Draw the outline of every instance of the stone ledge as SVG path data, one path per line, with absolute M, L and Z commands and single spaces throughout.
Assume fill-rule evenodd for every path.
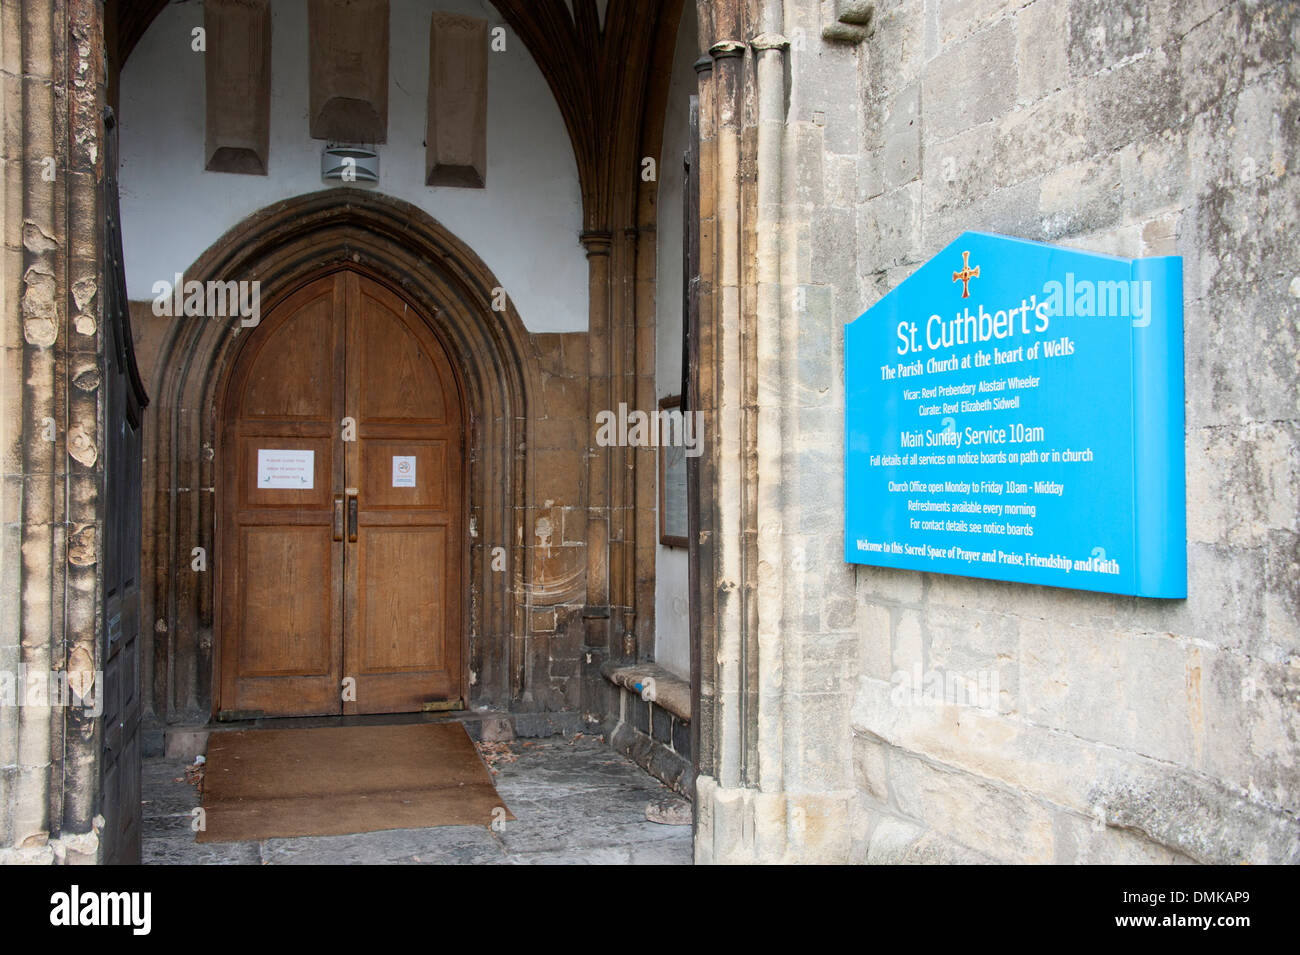
M 657 778 L 671 789 L 689 800 L 694 800 L 694 768 L 688 756 L 640 731 L 631 723 L 620 721 L 607 730 L 607 740 L 613 749 L 624 754 L 653 777 Z
M 666 710 L 680 720 L 689 723 L 691 719 L 691 696 L 689 683 L 659 665 L 652 663 L 643 663 L 632 665 L 620 665 L 608 662 L 601 666 L 601 674 L 613 684 L 638 695 Z M 649 697 L 644 695 L 643 689 L 652 679 L 654 691 Z

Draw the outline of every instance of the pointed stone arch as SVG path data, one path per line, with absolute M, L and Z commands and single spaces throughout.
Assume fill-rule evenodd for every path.
M 258 281 L 263 313 L 314 276 L 345 267 L 363 273 L 393 289 L 427 315 L 455 365 L 468 409 L 470 557 L 468 613 L 470 704 L 507 707 L 524 693 L 524 638 L 527 631 L 531 550 L 524 545 L 532 481 L 528 449 L 539 362 L 535 347 L 508 297 L 498 296 L 499 282 L 473 251 L 423 211 L 400 200 L 354 189 L 330 189 L 279 202 L 247 218 L 220 238 L 185 272 L 184 281 Z M 208 721 L 214 711 L 215 644 L 213 574 L 191 571 L 192 547 L 214 554 L 218 414 L 226 375 L 247 333 L 237 319 L 173 318 L 161 342 L 151 390 L 157 397 L 152 433 L 147 436 L 144 481 L 146 651 L 144 693 L 155 725 Z M 506 547 L 506 573 L 492 571 L 493 547 Z

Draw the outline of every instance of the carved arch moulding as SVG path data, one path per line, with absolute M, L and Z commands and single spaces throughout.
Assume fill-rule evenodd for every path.
M 258 281 L 263 314 L 313 277 L 348 267 L 387 285 L 428 318 L 453 361 L 469 412 L 470 591 L 468 597 L 470 705 L 510 706 L 524 694 L 524 640 L 527 632 L 531 552 L 522 529 L 530 526 L 531 420 L 537 386 L 538 355 L 512 303 L 500 312 L 492 309 L 497 280 L 473 251 L 423 211 L 400 200 L 354 189 L 331 189 L 279 202 L 248 217 L 219 239 L 185 273 L 186 282 Z M 213 713 L 216 649 L 213 574 L 192 571 L 192 548 L 215 554 L 218 419 L 225 376 L 249 331 L 236 319 L 170 318 L 160 341 L 150 389 L 157 401 L 146 427 L 144 477 L 144 555 L 145 703 L 155 725 L 207 721 Z M 506 573 L 492 570 L 493 546 L 506 547 Z

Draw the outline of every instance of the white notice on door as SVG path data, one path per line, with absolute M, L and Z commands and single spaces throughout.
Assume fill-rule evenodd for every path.
M 400 456 L 394 455 L 392 459 L 392 487 L 409 487 L 414 488 L 416 484 L 416 456 Z
M 314 451 L 294 449 L 258 449 L 257 476 L 257 488 L 262 489 L 293 489 L 297 490 L 312 489 L 314 485 Z

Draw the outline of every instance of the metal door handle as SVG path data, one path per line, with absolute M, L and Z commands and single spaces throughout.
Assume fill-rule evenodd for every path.
M 333 523 L 333 541 L 342 541 L 344 532 L 344 507 L 342 494 L 334 496 Z
M 357 542 L 358 513 L 358 496 L 354 493 L 348 495 L 347 504 L 347 538 L 349 542 Z

